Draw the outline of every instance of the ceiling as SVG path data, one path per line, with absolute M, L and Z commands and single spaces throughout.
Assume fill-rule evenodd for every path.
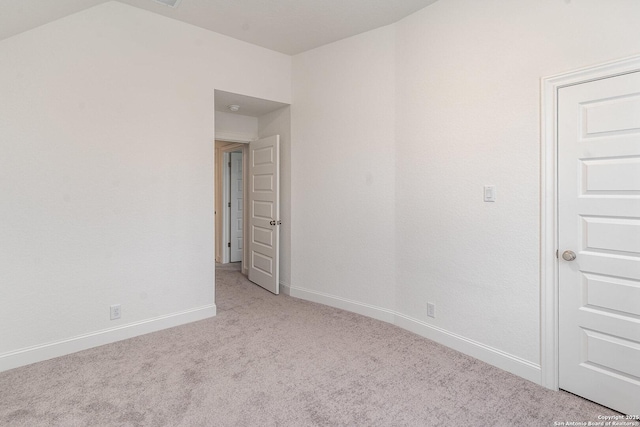
M 438 0 L 182 0 L 176 9 L 148 0 L 117 0 L 124 3 L 276 51 L 292 55 L 373 29 L 390 24 Z M 0 40 L 105 2 L 110 0 L 0 0 Z

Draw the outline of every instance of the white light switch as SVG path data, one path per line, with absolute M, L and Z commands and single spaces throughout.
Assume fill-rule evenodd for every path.
M 496 200 L 496 189 L 494 185 L 486 185 L 488 186 L 484 186 L 484 201 L 487 202 L 495 202 Z

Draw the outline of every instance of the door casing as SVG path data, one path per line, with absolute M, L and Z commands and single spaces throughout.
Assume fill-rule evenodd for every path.
M 222 187 L 224 166 L 224 153 L 229 153 L 235 151 L 241 150 L 243 155 L 243 191 L 246 195 L 247 189 L 248 151 L 249 141 L 236 141 L 215 140 L 226 145 L 215 148 L 215 185 L 214 183 L 216 219 L 215 220 L 215 242 L 216 262 L 223 262 L 224 243 L 223 238 L 224 234 L 223 225 Z M 247 269 L 244 262 L 247 256 L 247 218 L 246 214 L 248 206 L 248 202 L 245 196 L 243 203 L 243 253 L 242 270 L 243 274 L 247 274 Z
M 558 261 L 557 257 L 558 245 L 558 199 L 557 174 L 558 170 L 557 159 L 558 142 L 557 137 L 557 112 L 558 92 L 560 88 L 630 73 L 640 71 L 640 56 L 635 56 L 544 78 L 541 81 L 542 106 L 541 119 L 541 225 L 541 244 L 540 248 L 541 270 L 540 274 L 541 284 L 540 300 L 541 304 L 540 326 L 541 330 L 541 379 L 540 384 L 550 389 L 559 390 L 559 324 Z

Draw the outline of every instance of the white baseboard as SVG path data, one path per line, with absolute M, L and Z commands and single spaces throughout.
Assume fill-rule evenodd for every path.
M 396 314 L 394 324 L 402 328 L 434 341 L 465 354 L 516 375 L 538 384 L 541 384 L 541 370 L 540 366 L 529 361 L 494 348 L 416 319 L 397 313 Z
M 0 355 L 0 372 L 26 365 L 73 353 L 95 347 L 165 329 L 216 316 L 216 306 L 212 304 L 197 308 L 170 314 L 133 323 L 90 333 L 54 342 L 22 349 Z
M 379 307 L 344 298 L 338 297 L 328 294 L 291 286 L 289 288 L 290 296 L 303 299 L 314 302 L 345 310 L 390 323 L 394 323 L 395 312 Z
M 290 286 L 283 286 L 283 292 L 291 296 L 353 312 L 390 323 L 487 363 L 540 385 L 541 383 L 541 370 L 540 366 L 529 361 L 440 328 L 391 310 L 311 290 Z
M 284 294 L 290 296 L 291 296 L 291 286 L 281 281 L 280 282 L 280 291 Z

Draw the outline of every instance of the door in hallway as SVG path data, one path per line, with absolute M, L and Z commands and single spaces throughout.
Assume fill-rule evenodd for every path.
M 279 153 L 279 136 L 278 135 L 250 142 L 249 153 L 249 226 L 250 240 L 248 267 L 249 280 L 276 294 L 279 293 Z
M 640 72 L 636 72 L 561 88 L 558 93 L 558 183 L 559 311 L 559 379 L 561 388 L 627 414 L 640 414 Z

